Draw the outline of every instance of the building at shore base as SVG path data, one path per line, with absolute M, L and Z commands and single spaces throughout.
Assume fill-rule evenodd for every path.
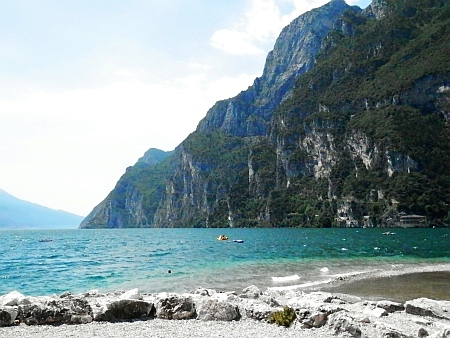
M 400 217 L 400 221 L 399 226 L 402 227 L 407 228 L 424 227 L 428 227 L 428 224 L 427 219 L 425 216 L 417 215 L 405 215 Z

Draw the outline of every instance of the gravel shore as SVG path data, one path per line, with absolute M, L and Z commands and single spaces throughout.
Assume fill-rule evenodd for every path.
M 116 337 L 131 337 L 135 338 L 146 337 L 168 338 L 181 337 L 185 338 L 202 337 L 213 337 L 230 338 L 234 337 L 249 338 L 258 338 L 281 337 L 285 338 L 294 337 L 337 337 L 324 329 L 302 330 L 295 329 L 294 327 L 286 328 L 253 320 L 245 320 L 229 322 L 207 322 L 195 320 L 185 320 L 179 321 L 171 320 L 153 319 L 155 320 L 115 323 L 105 323 L 93 322 L 88 324 L 80 325 L 42 326 L 31 326 L 21 325 L 16 327 L 4 328 L 0 328 L 0 337 L 3 338 L 56 338 L 71 337 L 76 338 L 99 337 L 111 338 Z

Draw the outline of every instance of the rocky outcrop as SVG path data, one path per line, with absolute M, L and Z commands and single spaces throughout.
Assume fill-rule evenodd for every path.
M 385 17 L 387 9 L 386 2 L 386 0 L 373 0 L 369 6 L 364 10 L 364 14 L 370 17 L 373 17 L 377 19 L 381 19 L 381 18 Z
M 351 337 L 360 338 L 362 334 L 360 325 L 352 314 L 345 312 L 339 312 L 332 315 L 329 319 L 328 324 L 333 333 L 337 335 L 342 334 L 348 335 Z
M 197 319 L 205 321 L 228 321 L 239 320 L 241 317 L 239 310 L 239 308 L 235 305 L 230 304 L 226 302 L 222 302 L 215 300 L 210 300 L 203 303 L 198 315 Z
M 163 319 L 175 319 L 173 320 L 190 319 L 195 318 L 197 315 L 194 303 L 192 298 L 188 297 L 181 297 L 174 295 L 172 296 L 163 298 L 158 300 L 156 304 L 156 317 Z
M 171 156 L 173 152 L 166 152 L 156 149 L 149 149 L 137 162 L 133 167 L 129 167 L 105 200 L 95 207 L 81 223 L 79 228 L 122 228 L 133 224 L 133 227 L 148 227 L 152 225 L 152 215 L 158 205 L 147 200 L 157 200 L 161 197 L 162 184 L 164 183 L 161 172 L 162 171 L 154 170 L 154 167 L 165 162 Z M 142 187 L 148 186 L 152 185 L 150 194 L 142 191 Z M 159 183 L 161 188 L 157 188 Z M 151 181 L 146 184 L 149 179 Z
M 342 0 L 333 0 L 329 4 L 301 15 L 283 30 L 276 42 L 273 51 L 269 53 L 262 76 L 254 81 L 253 85 L 233 98 L 217 102 L 208 112 L 206 116 L 198 125 L 196 134 L 218 131 L 241 137 L 266 136 L 275 108 L 288 98 L 297 77 L 311 69 L 320 50 L 321 43 L 333 26 L 338 17 L 346 10 L 359 10 L 355 7 L 350 7 Z M 211 202 L 211 195 L 220 200 L 220 194 L 228 194 L 227 187 L 220 183 L 216 184 L 205 179 L 204 175 L 213 170 L 217 164 L 203 162 L 185 146 L 186 140 L 173 153 L 171 167 L 173 171 L 167 173 L 166 181 L 159 182 L 166 187 L 156 187 L 162 193 L 155 197 L 161 200 L 151 202 L 159 207 L 147 211 L 143 203 L 146 198 L 136 186 L 136 182 L 130 182 L 129 173 L 124 175 L 110 195 L 91 212 L 81 224 L 80 228 L 156 227 L 172 227 L 191 222 L 193 218 L 207 226 L 208 216 L 215 207 Z M 144 164 L 149 164 L 147 153 L 138 162 L 134 168 L 144 170 Z M 152 160 L 157 156 L 151 156 Z M 153 150 L 150 154 L 155 155 Z
M 426 216 L 430 226 L 443 226 L 450 222 L 448 164 L 450 160 L 448 123 L 450 95 L 450 80 L 447 37 L 448 33 L 446 1 L 425 2 L 376 0 L 364 11 L 347 5 L 341 0 L 333 0 L 329 4 L 304 14 L 283 29 L 267 59 L 263 74 L 250 87 L 233 98 L 217 102 L 209 111 L 196 130 L 165 159 L 155 164 L 147 154 L 124 174 L 108 197 L 94 209 L 82 223 L 80 228 L 170 227 L 391 227 L 400 225 L 400 217 L 412 214 Z
M 16 323 L 16 319 L 18 314 L 18 310 L 16 307 L 6 306 L 2 306 L 4 307 L 0 307 L 0 327 L 10 326 Z
M 450 320 L 450 301 L 437 301 L 425 298 L 420 298 L 415 300 L 407 301 L 405 304 L 406 309 L 406 313 L 416 315 L 432 317 Z
M 338 337 L 447 337 L 450 329 L 450 319 L 445 315 L 449 301 L 437 301 L 424 298 L 407 301 L 405 305 L 388 301 L 369 302 L 354 296 L 321 292 L 276 291 L 270 290 L 263 292 L 253 285 L 239 294 L 235 292 L 219 292 L 209 289 L 198 289 L 188 294 L 161 293 L 157 294 L 142 294 L 136 289 L 125 292 L 116 292 L 112 294 L 103 294 L 93 291 L 77 295 L 66 293 L 59 296 L 31 297 L 14 292 L 0 297 L 0 326 L 25 325 L 87 324 L 93 321 L 103 321 L 114 322 L 121 321 L 161 319 L 174 320 L 228 321 L 253 320 L 268 322 L 270 315 L 287 307 L 295 311 L 297 317 L 288 330 L 295 330 L 299 332 L 313 330 L 319 336 L 321 332 L 327 337 L 330 332 Z M 383 311 L 381 317 L 378 310 Z
M 253 85 L 233 98 L 216 103 L 208 112 L 206 116 L 198 125 L 197 132 L 208 132 L 219 129 L 228 134 L 244 137 L 267 135 L 270 121 L 274 111 L 290 94 L 297 77 L 313 68 L 316 57 L 320 50 L 322 41 L 334 26 L 336 21 L 345 10 L 358 10 L 349 6 L 342 0 L 334 0 L 326 5 L 306 13 L 294 20 L 283 29 L 276 41 L 273 50 L 268 54 L 262 76 L 256 79 Z

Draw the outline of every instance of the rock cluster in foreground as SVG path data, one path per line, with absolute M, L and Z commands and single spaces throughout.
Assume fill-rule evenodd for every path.
M 297 317 L 289 330 L 312 330 L 349 337 L 435 337 L 450 337 L 450 301 L 437 301 L 425 298 L 421 298 L 408 301 L 403 304 L 389 301 L 365 301 L 358 297 L 342 294 L 319 292 L 306 293 L 298 291 L 269 290 L 262 293 L 256 286 L 250 286 L 239 294 L 235 292 L 220 292 L 200 288 L 188 294 L 165 293 L 151 294 L 141 294 L 136 288 L 127 292 L 119 291 L 112 294 L 100 294 L 97 290 L 77 295 L 66 293 L 59 296 L 29 297 L 15 291 L 0 297 L 0 326 L 10 326 L 22 324 L 31 325 L 87 324 L 93 322 L 109 322 L 158 319 L 176 320 L 223 321 L 255 320 L 267 322 L 270 314 L 282 310 L 285 306 L 295 310 Z

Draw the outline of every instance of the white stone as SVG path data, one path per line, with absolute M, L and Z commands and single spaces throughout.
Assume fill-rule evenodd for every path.
M 0 318 L 0 327 L 3 321 L 3 325 L 12 325 L 17 317 L 19 311 L 17 307 L 6 306 L 2 308 L 0 310 L 1 313 L 3 311 L 9 313 L 11 317 L 11 318 L 9 322 L 10 323 L 6 322 L 6 318 Z
M 388 315 L 387 311 L 381 308 L 375 307 L 377 308 L 370 307 L 372 306 L 368 306 L 363 310 L 363 314 L 368 315 L 379 318 L 383 317 Z
M 0 304 L 4 306 L 16 306 L 26 304 L 30 304 L 30 302 L 27 298 L 27 297 L 17 291 L 13 291 L 9 293 L 0 297 Z
M 125 299 L 140 300 L 142 299 L 142 295 L 141 294 L 137 288 L 130 290 L 126 292 L 119 297 L 119 299 Z
M 228 298 L 228 294 L 224 293 L 217 293 L 213 295 L 209 298 L 212 300 L 216 300 L 220 302 L 225 302 Z

